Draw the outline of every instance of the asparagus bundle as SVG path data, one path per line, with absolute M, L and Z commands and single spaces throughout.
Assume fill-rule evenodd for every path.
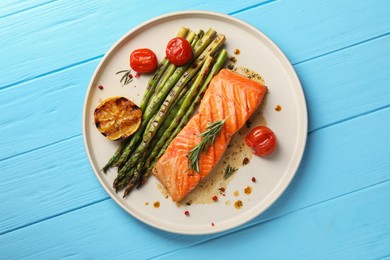
M 210 71 L 204 73 L 200 72 L 197 78 L 187 95 L 182 99 L 178 108 L 174 113 L 174 116 L 167 128 L 163 128 L 164 132 L 162 136 L 153 140 L 157 143 L 151 146 L 152 150 L 148 155 L 145 162 L 138 162 L 133 179 L 127 186 L 123 197 L 127 196 L 134 187 L 138 188 L 145 182 L 152 172 L 153 166 L 163 154 L 170 143 L 187 123 L 197 106 L 200 102 L 213 76 L 217 74 L 227 59 L 227 51 L 223 49 L 219 54 L 215 62 Z M 211 66 L 206 62 L 204 66 L 207 70 Z M 210 63 L 212 62 L 212 58 L 210 55 Z
M 216 30 L 210 29 L 205 33 L 201 30 L 196 34 L 182 27 L 178 34 L 179 36 L 186 35 L 186 39 L 190 42 L 193 49 L 193 58 L 187 64 L 177 67 L 164 58 L 160 63 L 156 72 L 149 81 L 140 105 L 143 112 L 143 121 L 135 135 L 123 141 L 116 152 L 103 169 L 106 173 L 109 168 L 114 166 L 118 167 L 118 174 L 113 184 L 116 191 L 126 187 L 124 197 L 135 187 L 140 187 L 150 175 L 154 164 L 164 152 L 168 145 L 188 121 L 202 97 L 212 77 L 221 69 L 227 58 L 226 50 L 219 51 L 225 40 L 224 35 L 217 35 Z

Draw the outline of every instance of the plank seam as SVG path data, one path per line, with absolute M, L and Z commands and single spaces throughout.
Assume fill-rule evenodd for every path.
M 24 155 L 29 153 L 32 152 L 45 148 L 70 140 L 74 139 L 78 137 L 82 136 L 82 134 L 77 134 L 54 142 L 41 146 L 25 151 L 22 152 L 8 157 L 2 158 L 0 159 L 0 163 L 4 161 L 6 161 L 12 158 Z
M 264 6 L 275 2 L 278 0 L 269 0 L 255 5 L 249 6 L 245 8 L 237 10 L 233 12 L 227 13 L 230 15 L 234 15 L 244 12 L 248 10 L 262 6 Z
M 4 90 L 9 88 L 14 87 L 23 83 L 38 79 L 66 70 L 72 68 L 91 62 L 101 59 L 101 58 L 105 56 L 103 54 L 88 59 L 82 60 L 82 61 L 67 65 L 63 67 L 32 77 L 29 77 L 13 83 L 8 84 L 4 86 L 0 87 L 0 90 Z
M 56 214 L 40 219 L 37 220 L 33 222 L 29 223 L 16 227 L 13 228 L 0 233 L 0 236 L 13 232 L 20 229 L 46 221 L 60 216 L 65 215 L 74 211 L 94 205 L 108 200 L 112 198 L 108 197 L 107 197 L 102 199 L 101 199 L 81 206 L 70 209 L 66 211 L 60 212 Z
M 390 104 L 383 106 L 370 110 L 348 117 L 338 120 L 328 124 L 324 125 L 312 130 L 308 131 L 308 134 L 312 134 L 312 133 L 326 128 L 331 127 L 338 124 L 346 122 L 374 113 L 390 108 Z
M 386 32 L 388 33 L 381 34 L 352 44 L 342 47 L 336 50 L 330 51 L 319 55 L 296 62 L 291 65 L 295 66 L 300 65 L 300 64 L 312 61 L 323 57 L 329 55 L 339 52 L 340 52 L 349 48 L 353 48 L 353 47 L 361 45 L 378 39 L 383 38 L 389 35 L 390 35 L 390 32 Z
M 0 16 L 0 19 L 6 18 L 14 15 L 22 13 L 26 11 L 32 10 L 40 7 L 45 6 L 54 2 L 56 2 L 59 0 L 53 0 L 46 2 L 32 6 L 28 8 L 26 8 L 16 11 Z

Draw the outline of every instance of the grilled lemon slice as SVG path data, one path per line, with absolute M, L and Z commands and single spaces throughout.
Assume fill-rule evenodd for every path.
M 125 138 L 131 135 L 136 131 L 140 125 L 142 116 L 142 112 L 140 108 L 135 104 L 127 98 L 118 96 L 112 97 L 106 99 L 97 106 L 94 112 L 94 118 L 95 124 L 100 133 L 101 133 L 106 137 L 111 140 L 116 140 Z

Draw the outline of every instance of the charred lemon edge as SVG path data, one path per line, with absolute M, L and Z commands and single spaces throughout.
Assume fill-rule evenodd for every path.
M 129 137 L 137 131 L 141 123 L 142 119 L 142 112 L 140 108 L 132 101 L 128 98 L 123 96 L 112 96 L 114 97 L 109 97 L 100 102 L 97 106 L 94 111 L 94 123 L 98 131 L 104 136 L 112 141 L 119 140 Z M 128 131 L 124 133 L 115 134 L 120 131 L 119 124 L 117 128 L 109 132 L 100 128 L 102 122 L 99 118 L 99 112 L 103 110 L 107 106 L 106 110 L 114 110 L 110 107 L 117 105 L 119 106 L 121 104 L 117 102 L 125 100 L 129 105 L 125 107 L 131 107 L 131 111 L 136 111 L 131 115 L 136 115 L 130 121 L 135 122 L 129 125 L 133 127 L 128 127 Z M 114 117 L 113 121 L 117 121 L 115 114 Z

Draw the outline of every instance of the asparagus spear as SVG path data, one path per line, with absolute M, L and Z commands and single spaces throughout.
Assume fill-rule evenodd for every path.
M 142 111 L 144 111 L 148 103 L 150 98 L 154 92 L 158 82 L 168 67 L 170 63 L 166 56 L 164 57 L 160 63 L 157 69 L 152 78 L 148 81 L 148 86 L 147 84 L 146 90 L 140 103 L 140 107 Z M 177 37 L 185 37 L 189 31 L 189 29 L 182 26 L 176 36 Z
M 150 144 L 150 147 L 154 147 L 164 134 L 167 130 L 170 125 L 170 124 L 175 118 L 177 113 L 181 107 L 184 101 L 187 91 L 194 82 L 196 78 L 195 77 L 191 79 L 191 80 L 186 87 L 182 90 L 178 99 L 179 100 L 176 104 L 169 112 L 167 117 L 163 122 L 161 126 L 158 130 L 156 134 Z
M 156 132 L 161 125 L 162 121 L 167 117 L 167 113 L 171 106 L 177 102 L 177 97 L 180 92 L 191 78 L 198 72 L 205 61 L 206 57 L 215 53 L 224 42 L 226 37 L 223 35 L 218 35 L 216 39 L 203 52 L 186 71 L 172 89 L 169 94 L 164 101 L 159 110 L 155 116 L 154 120 L 150 121 L 147 128 L 144 133 L 141 144 L 138 147 L 131 158 L 130 158 L 119 172 L 117 176 L 121 176 L 126 173 L 129 169 L 135 165 L 140 156 L 142 156 Z
M 191 46 L 193 50 L 196 44 L 199 40 L 200 39 L 203 37 L 204 33 L 204 32 L 203 30 L 199 30 L 197 34 L 196 34 L 193 42 L 191 42 Z
M 142 99 L 141 100 L 140 104 L 140 108 L 143 112 L 144 111 L 151 97 L 155 91 L 158 82 L 168 67 L 170 63 L 166 56 L 163 59 L 158 66 L 157 70 L 150 80 L 149 80 L 144 94 Z
M 188 64 L 177 68 L 173 74 L 169 79 L 164 85 L 157 95 L 151 100 L 147 108 L 144 112 L 142 122 L 140 127 L 124 150 L 120 159 L 113 165 L 115 166 L 122 167 L 124 163 L 128 160 L 130 154 L 134 151 L 141 140 L 145 129 L 149 121 L 156 113 L 167 95 L 172 88 L 193 62 L 189 62 Z M 204 36 L 197 43 L 194 50 L 193 60 L 198 58 L 202 53 L 209 45 L 216 33 L 213 29 L 209 29 Z
M 103 168 L 103 172 L 106 173 L 119 159 L 124 151 L 126 147 L 129 143 L 131 138 L 129 137 L 127 138 L 121 142 L 119 147 L 114 154 L 106 164 Z

